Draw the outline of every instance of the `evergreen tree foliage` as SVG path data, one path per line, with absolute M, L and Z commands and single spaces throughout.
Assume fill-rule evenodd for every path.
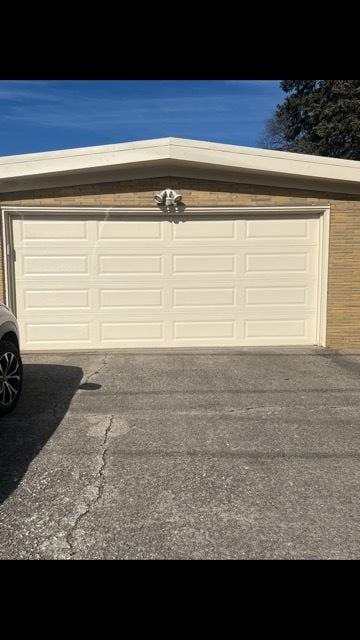
M 323 156 L 335 157 L 354 160 L 360 160 L 360 80 L 283 80 L 280 84 L 283 91 L 287 94 L 283 102 L 277 106 L 274 116 L 267 123 L 265 134 L 261 143 L 263 147 L 273 149 Z

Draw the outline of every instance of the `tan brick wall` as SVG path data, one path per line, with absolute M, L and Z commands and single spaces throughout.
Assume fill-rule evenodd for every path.
M 48 205 L 79 206 L 83 205 L 100 206 L 153 206 L 153 195 L 168 185 L 181 192 L 184 204 L 188 206 L 225 206 L 229 205 L 250 206 L 304 205 L 315 204 L 331 205 L 327 329 L 327 346 L 335 348 L 353 348 L 360 347 L 360 196 L 274 187 L 192 179 L 163 177 L 114 183 L 91 184 L 73 187 L 64 187 L 5 194 L 1 195 L 1 205 Z M 0 299 L 3 299 L 4 282 L 3 277 L 3 259 L 1 262 Z

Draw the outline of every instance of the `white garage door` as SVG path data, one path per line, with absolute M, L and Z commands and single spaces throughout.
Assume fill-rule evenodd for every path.
M 266 216 L 230 217 L 221 219 L 193 217 L 184 221 L 157 218 L 137 219 L 112 216 L 109 220 L 92 217 L 69 217 L 53 214 L 47 217 L 22 216 L 13 220 L 13 232 L 15 252 L 16 303 L 23 349 L 36 350 L 142 347 L 225 346 L 248 345 L 303 345 L 316 343 L 319 254 L 319 217 Z

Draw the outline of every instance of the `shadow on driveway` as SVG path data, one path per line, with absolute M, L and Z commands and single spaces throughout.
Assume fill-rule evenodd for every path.
M 78 389 L 83 375 L 83 370 L 79 367 L 50 364 L 24 364 L 24 380 L 22 393 L 18 404 L 13 412 L 0 419 L 0 504 L 17 488 L 29 465 L 45 445 L 63 419 L 69 407 L 71 400 Z

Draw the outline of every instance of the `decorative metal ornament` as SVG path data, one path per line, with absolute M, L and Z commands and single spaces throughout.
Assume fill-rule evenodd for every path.
M 172 189 L 169 188 L 165 189 L 154 197 L 156 203 L 161 205 L 170 206 L 174 206 L 178 205 L 181 200 L 182 196 Z

